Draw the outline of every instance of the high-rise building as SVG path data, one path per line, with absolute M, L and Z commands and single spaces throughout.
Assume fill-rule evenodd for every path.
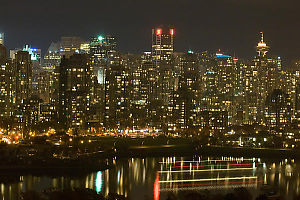
M 31 95 L 33 91 L 32 90 L 32 78 L 33 72 L 31 58 L 30 54 L 26 51 L 19 51 L 15 56 L 15 60 L 13 60 L 14 82 L 14 87 L 15 89 L 13 98 L 13 102 L 15 105 L 19 105 L 23 103 L 25 99 L 28 99 Z
M 168 112 L 169 113 L 172 107 L 168 105 L 173 101 L 173 95 L 176 86 L 175 82 L 176 78 L 175 77 L 174 52 L 174 37 L 175 31 L 173 28 L 169 29 L 160 27 L 152 29 L 152 57 L 154 66 L 157 74 L 158 79 L 157 81 L 158 87 L 157 98 L 156 96 L 157 101 L 154 105 L 158 105 L 160 109 L 160 115 L 156 116 L 160 118 L 160 127 L 156 128 L 161 129 L 167 133 L 170 119 Z M 152 110 L 156 108 L 152 108 Z
M 265 112 L 266 124 L 271 130 L 275 130 L 280 132 L 290 125 L 291 121 L 291 108 L 292 106 L 286 93 L 279 89 L 275 89 L 267 96 L 266 103 Z
M 116 39 L 112 36 L 108 35 L 104 36 L 98 35 L 100 36 L 94 37 L 92 38 L 89 46 L 90 48 L 89 52 L 91 56 L 92 64 L 99 65 L 105 65 L 112 64 L 115 55 L 117 51 L 117 46 Z
M 24 51 L 30 52 L 29 53 L 31 57 L 31 61 L 37 61 L 40 65 L 41 61 L 41 49 L 33 48 L 29 45 L 25 45 L 23 48 L 23 52 Z
M 170 64 L 172 56 L 174 49 L 174 37 L 175 31 L 172 27 L 172 29 L 160 28 L 154 28 L 156 29 L 152 29 L 152 54 L 156 65 L 159 65 L 159 63 L 163 63 Z
M 0 116 L 3 117 L 7 117 L 12 116 L 12 89 L 13 89 L 12 80 L 13 76 L 12 71 L 12 67 L 11 62 L 8 61 L 7 54 L 7 50 L 4 45 L 0 45 Z
M 74 54 L 75 53 L 79 53 L 81 45 L 83 42 L 80 37 L 72 37 L 62 36 L 60 42 L 60 51 L 61 55 L 70 56 Z
M 61 57 L 60 49 L 60 45 L 61 44 L 52 42 L 47 51 L 44 57 L 43 69 L 46 70 L 50 71 L 54 71 L 56 67 L 58 67 L 60 63 Z
M 91 95 L 91 81 L 92 75 L 91 66 L 88 54 L 75 54 L 67 58 L 63 56 L 59 69 L 59 106 L 58 110 L 59 116 L 59 121 L 61 125 L 65 128 L 72 128 L 75 132 L 80 129 L 84 128 L 88 119 L 88 113 L 90 109 Z
M 199 71 L 199 64 L 197 55 L 190 51 L 181 57 L 179 65 L 180 69 L 178 88 L 176 92 L 174 92 L 174 97 L 172 103 L 173 105 L 170 111 L 171 118 L 169 126 L 169 131 L 179 132 L 182 131 L 188 131 L 191 133 L 195 131 L 198 132 L 200 127 L 200 113 L 201 85 L 201 79 Z
M 116 56 L 114 64 L 108 66 L 108 69 L 106 70 L 105 83 L 105 92 L 104 122 L 104 126 L 109 130 L 117 131 L 122 134 L 128 128 L 132 127 L 131 120 L 131 116 L 129 112 L 130 98 L 129 100 L 130 94 L 130 90 L 129 86 L 130 82 L 129 77 L 129 70 L 126 64 L 122 60 L 120 56 Z

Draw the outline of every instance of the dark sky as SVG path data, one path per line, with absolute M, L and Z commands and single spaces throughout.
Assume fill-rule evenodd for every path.
M 125 52 L 139 52 L 150 50 L 151 40 L 151 28 L 158 25 L 171 25 L 175 27 L 176 33 L 175 51 L 184 51 L 188 49 L 199 50 L 215 50 L 219 48 L 230 53 L 243 58 L 250 58 L 255 55 L 255 47 L 258 41 L 259 31 L 264 31 L 267 44 L 272 48 L 270 54 L 275 56 L 280 55 L 285 60 L 300 58 L 300 0 L 293 0 L 175 0 L 54 0 L 1 0 L 0 9 L 0 30 L 6 34 L 6 45 L 10 48 L 21 47 L 25 42 L 45 51 L 52 41 L 58 41 L 60 36 L 67 35 L 81 36 L 86 39 L 99 33 L 110 33 L 118 38 L 120 49 Z

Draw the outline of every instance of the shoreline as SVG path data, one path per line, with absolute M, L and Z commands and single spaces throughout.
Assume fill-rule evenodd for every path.
M 13 174 L 17 175 L 36 174 L 42 175 L 45 174 L 57 175 L 74 174 L 83 174 L 96 171 L 102 171 L 110 168 L 112 164 L 103 162 L 106 160 L 111 160 L 115 158 L 123 159 L 132 158 L 158 157 L 189 156 L 208 156 L 223 157 L 221 156 L 230 157 L 262 158 L 269 159 L 289 159 L 300 158 L 300 150 L 288 149 L 270 149 L 262 148 L 258 149 L 238 147 L 224 147 L 208 146 L 195 148 L 191 145 L 162 145 L 158 146 L 132 146 L 125 150 L 114 152 L 102 152 L 95 154 L 91 157 L 88 157 L 84 159 L 75 160 L 73 165 L 61 163 L 58 165 L 19 165 L 6 165 L 0 166 L 0 176 Z

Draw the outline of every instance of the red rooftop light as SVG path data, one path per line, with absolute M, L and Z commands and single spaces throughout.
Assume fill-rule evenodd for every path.
M 157 35 L 161 35 L 162 33 L 162 29 L 157 29 L 156 32 Z
M 170 34 L 173 36 L 175 32 L 174 29 L 170 29 Z

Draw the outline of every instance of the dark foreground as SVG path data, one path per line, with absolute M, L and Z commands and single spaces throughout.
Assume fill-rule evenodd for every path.
M 225 194 L 216 193 L 212 193 L 208 190 L 197 192 L 190 191 L 180 192 L 176 194 L 171 192 L 167 196 L 166 198 L 160 200 L 254 200 L 252 199 L 259 200 L 285 200 L 284 196 L 277 195 L 272 193 L 272 191 L 263 193 L 258 196 L 259 197 L 254 198 L 252 194 L 245 188 L 241 187 L 242 188 L 235 188 L 232 192 Z M 25 200 L 128 200 L 124 195 L 120 195 L 113 193 L 111 193 L 106 196 L 93 190 L 89 189 L 84 189 L 74 188 L 76 189 L 62 191 L 50 190 L 44 191 L 40 193 L 32 191 L 28 191 L 24 193 L 22 193 L 21 198 Z M 300 200 L 300 196 L 298 196 L 293 199 L 296 200 Z

